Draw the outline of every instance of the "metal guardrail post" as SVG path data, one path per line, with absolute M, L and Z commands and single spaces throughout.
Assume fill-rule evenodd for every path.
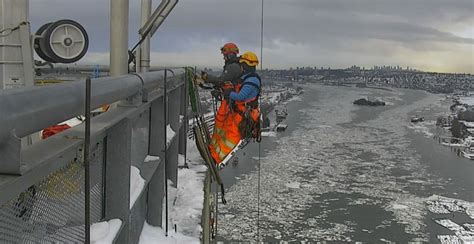
M 128 119 L 123 119 L 109 130 L 106 143 L 106 155 L 105 204 L 105 218 L 108 219 L 118 218 L 122 220 L 122 232 L 120 232 L 116 242 L 120 243 L 129 243 L 129 226 L 130 211 L 129 207 L 130 197 L 130 178 L 131 156 L 131 121 Z
M 175 137 L 172 141 L 168 149 L 167 160 L 167 172 L 168 178 L 172 181 L 174 186 L 177 187 L 178 161 L 179 137 L 180 127 L 179 118 L 181 107 L 181 100 L 180 102 L 181 95 L 180 88 L 177 88 L 169 93 L 168 112 L 168 120 L 171 127 L 175 133 Z
M 181 89 L 180 94 L 181 95 L 180 100 L 181 104 L 180 105 L 180 114 L 183 118 L 181 122 L 182 122 L 182 124 L 179 133 L 179 151 L 178 149 L 179 154 L 184 155 L 184 163 L 185 167 L 187 165 L 186 161 L 187 141 L 187 133 L 189 128 L 188 117 L 188 107 L 189 101 L 188 90 L 187 73 L 186 73 L 184 85 L 179 89 Z
M 152 177 L 148 187 L 148 202 L 147 221 L 150 225 L 162 227 L 162 209 L 164 193 L 164 163 L 164 153 L 163 149 L 166 142 L 163 136 L 165 134 L 164 127 L 164 105 L 163 107 L 164 97 L 161 97 L 152 103 L 150 111 L 150 138 L 149 155 L 160 157 L 160 163 L 153 176 Z

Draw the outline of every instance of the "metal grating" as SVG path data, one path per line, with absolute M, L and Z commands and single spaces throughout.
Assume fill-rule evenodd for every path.
M 84 168 L 82 162 L 74 161 L 61 169 L 51 174 L 46 178 L 37 184 L 30 187 L 9 202 L 0 207 L 0 243 L 79 243 L 84 241 Z M 103 168 L 104 162 L 103 143 L 99 143 L 92 149 L 91 172 L 91 221 L 96 222 L 101 220 L 103 216 Z

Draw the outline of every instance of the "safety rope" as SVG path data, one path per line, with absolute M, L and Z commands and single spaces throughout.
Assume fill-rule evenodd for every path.
M 214 220 L 215 224 L 214 235 L 214 240 L 217 236 L 218 232 L 218 213 L 219 195 L 219 190 L 217 182 L 216 181 L 215 195 L 216 193 L 215 204 L 215 209 Z
M 214 240 L 217 236 L 218 228 L 218 209 L 219 199 L 218 201 L 219 195 L 219 185 L 216 180 L 215 183 L 215 196 L 216 194 L 215 201 L 215 205 L 214 222 L 215 226 L 214 229 L 213 238 Z M 217 110 L 217 100 L 215 97 L 211 95 L 211 96 L 213 100 L 213 110 L 214 118 L 216 118 Z M 216 125 L 214 123 L 214 130 Z

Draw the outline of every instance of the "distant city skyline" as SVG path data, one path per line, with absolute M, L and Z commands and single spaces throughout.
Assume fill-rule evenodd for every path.
M 394 66 L 399 65 L 403 67 L 409 66 L 419 70 L 440 72 L 463 73 L 474 73 L 474 2 L 469 0 L 445 1 L 447 0 L 389 1 L 364 0 L 356 1 L 330 0 L 273 0 L 265 2 L 265 12 L 264 51 L 263 60 L 264 68 L 286 68 L 300 66 L 330 66 L 336 68 L 346 68 L 355 65 L 367 68 L 382 64 Z M 218 49 L 226 42 L 236 42 L 242 51 L 251 50 L 260 53 L 260 1 L 248 0 L 231 1 L 227 0 L 181 0 L 152 40 L 152 66 L 182 66 L 186 65 L 217 68 L 222 66 L 222 58 Z M 89 52 L 80 64 L 109 64 L 109 14 L 110 0 L 95 1 L 91 0 L 74 1 L 70 0 L 30 0 L 30 13 L 33 32 L 44 23 L 64 18 L 74 19 L 84 25 L 89 34 L 91 42 Z M 138 31 L 140 15 L 140 0 L 130 0 L 129 35 L 129 47 L 133 46 L 138 40 Z M 160 0 L 154 0 L 154 5 L 159 4 Z

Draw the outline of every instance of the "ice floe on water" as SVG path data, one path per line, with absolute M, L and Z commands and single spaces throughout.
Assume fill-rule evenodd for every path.
M 393 222 L 401 225 L 405 233 L 415 236 L 412 240 L 427 241 L 426 225 L 424 221 L 427 212 L 425 202 L 426 196 L 420 197 L 413 187 L 414 182 L 422 182 L 420 187 L 442 184 L 428 174 L 425 166 L 420 163 L 420 156 L 410 146 L 411 141 L 407 137 L 407 114 L 417 108 L 430 105 L 435 98 L 427 96 L 412 104 L 388 107 L 375 118 L 355 124 L 350 122 L 356 117 L 355 110 L 360 109 L 351 102 L 361 96 L 361 92 L 353 89 L 325 87 L 317 87 L 319 99 L 299 111 L 302 117 L 298 127 L 288 136 L 282 137 L 277 140 L 278 145 L 261 159 L 260 236 L 265 240 L 273 240 L 277 236 L 283 240 L 350 241 L 359 241 L 352 238 L 358 223 L 327 218 L 341 212 L 346 215 L 350 214 L 349 208 L 369 205 L 384 211 L 385 219 L 373 229 L 365 228 L 366 232 L 380 231 L 387 228 L 393 228 Z M 220 224 L 219 235 L 227 240 L 251 241 L 256 239 L 257 173 L 252 172 L 230 187 L 226 196 L 228 204 L 220 208 Z M 395 101 L 402 101 L 403 92 L 385 92 Z M 394 239 L 389 235 L 384 239 Z
M 437 238 L 440 240 L 441 244 L 463 244 L 463 243 L 457 236 L 453 235 L 437 235 Z
M 455 233 L 455 235 L 445 236 L 438 236 L 438 238 L 441 242 L 448 243 L 474 243 L 474 231 L 458 224 L 449 219 L 436 219 L 435 222 L 444 227 L 450 230 Z
M 274 131 L 263 131 L 265 132 L 261 132 L 261 136 L 266 137 L 276 137 L 277 133 Z
M 298 182 L 289 182 L 291 183 L 286 183 L 285 186 L 289 188 L 296 189 L 300 188 L 300 183 Z
M 293 97 L 286 101 L 285 104 L 290 102 L 297 101 L 302 101 L 302 97 L 300 96 L 293 96 Z
M 474 203 L 458 199 L 435 195 L 433 195 L 426 199 L 426 203 L 430 212 L 438 214 L 447 214 L 455 212 L 465 212 L 470 218 L 474 220 Z
M 434 121 L 428 121 L 424 122 L 420 122 L 415 124 L 416 123 L 411 123 L 407 125 L 407 128 L 414 130 L 415 132 L 424 134 L 425 137 L 430 138 L 434 136 L 434 133 L 431 131 L 434 129 L 436 122 Z
M 425 199 L 412 196 L 402 200 L 396 200 L 386 207 L 386 210 L 393 212 L 394 215 L 397 222 L 405 225 L 405 232 L 414 234 L 417 233 L 422 232 L 425 225 L 423 221 L 427 213 L 424 203 Z

